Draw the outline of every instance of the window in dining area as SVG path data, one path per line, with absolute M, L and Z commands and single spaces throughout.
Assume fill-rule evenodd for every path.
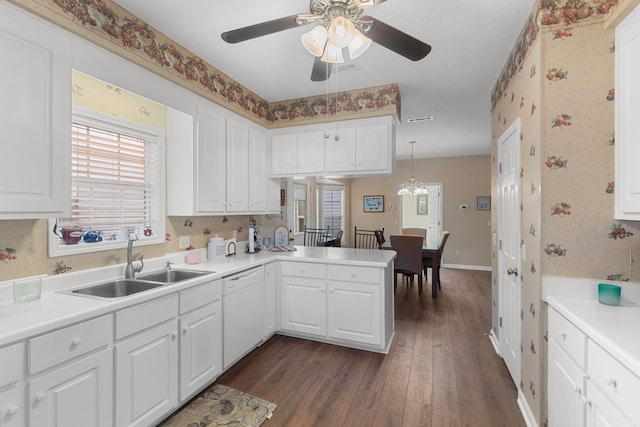
M 337 236 L 340 230 L 345 230 L 345 190 L 343 186 L 327 185 L 320 185 L 318 188 L 318 222 L 320 228 L 328 228 L 330 236 Z

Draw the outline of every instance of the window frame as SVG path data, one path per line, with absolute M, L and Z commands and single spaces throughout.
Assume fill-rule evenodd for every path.
M 77 106 L 73 106 L 72 115 L 73 121 L 135 136 L 157 143 L 158 169 L 157 173 L 158 179 L 156 185 L 158 194 L 156 236 L 148 237 L 139 236 L 136 246 L 142 246 L 164 244 L 166 239 L 165 229 L 166 217 L 166 161 L 165 156 L 166 146 L 165 130 L 149 126 L 114 116 Z M 126 248 L 128 242 L 124 240 L 115 240 L 73 245 L 65 245 L 53 231 L 58 218 L 50 218 L 48 222 L 48 250 L 50 258 L 63 256 L 105 251 Z M 69 174 L 68 185 L 72 186 L 71 166 L 67 173 Z
M 326 228 L 324 212 L 325 200 L 325 190 L 335 191 L 339 191 L 341 195 L 340 205 L 341 209 L 340 222 L 340 228 L 337 230 L 343 230 L 343 234 L 346 227 L 346 217 L 347 213 L 346 202 L 346 186 L 334 184 L 319 184 L 318 187 L 317 220 L 317 226 L 320 228 Z M 346 241 L 346 235 L 344 238 Z

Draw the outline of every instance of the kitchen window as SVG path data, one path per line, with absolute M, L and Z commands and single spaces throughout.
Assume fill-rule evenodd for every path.
M 50 256 L 91 252 L 125 247 L 128 234 L 135 233 L 138 237 L 137 245 L 164 243 L 165 202 L 164 197 L 164 131 L 82 108 L 74 107 L 72 127 L 71 192 L 70 217 L 52 220 L 51 228 L 54 232 L 49 236 L 49 248 Z M 83 237 L 69 238 L 74 235 Z
M 320 185 L 319 192 L 320 199 L 318 204 L 319 208 L 318 216 L 320 228 L 329 228 L 329 232 L 331 236 L 337 236 L 340 230 L 344 230 L 345 226 L 345 189 L 341 186 L 336 186 Z

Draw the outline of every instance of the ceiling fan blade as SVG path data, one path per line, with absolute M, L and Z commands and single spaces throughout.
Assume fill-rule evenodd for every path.
M 298 15 L 292 15 L 285 17 L 276 19 L 228 31 L 221 34 L 223 40 L 229 43 L 236 43 L 267 35 L 278 32 L 294 28 L 300 25 L 297 21 Z
M 362 33 L 375 42 L 413 61 L 417 61 L 425 57 L 431 50 L 431 46 L 391 26 L 381 21 L 369 16 L 364 16 L 360 18 L 360 22 L 371 22 L 371 27 Z
M 318 57 L 314 57 L 314 62 L 312 70 L 311 79 L 313 81 L 323 81 L 328 80 L 330 76 L 333 68 L 333 64 L 324 62 Z

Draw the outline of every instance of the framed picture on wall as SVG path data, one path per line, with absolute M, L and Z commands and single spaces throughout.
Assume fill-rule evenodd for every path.
M 478 196 L 477 199 L 477 210 L 489 210 L 491 209 L 491 205 L 490 196 Z
M 384 212 L 384 196 L 380 195 L 373 196 L 364 196 L 364 212 Z
M 419 215 L 428 215 L 428 195 L 417 195 L 416 200 L 416 214 Z

